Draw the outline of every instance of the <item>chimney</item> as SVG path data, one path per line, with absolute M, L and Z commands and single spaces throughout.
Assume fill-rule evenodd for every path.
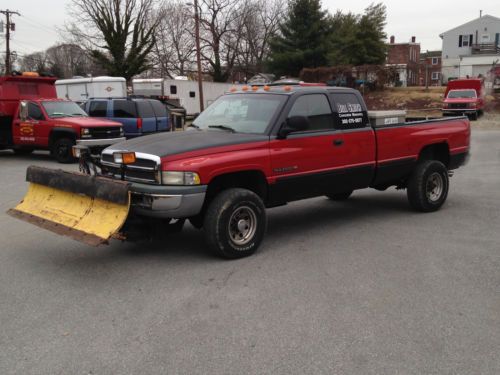
M 482 18 L 482 12 L 484 11 L 480 10 L 480 18 Z
M 416 37 L 414 36 L 411 37 L 411 42 L 414 43 L 416 43 Z
M 395 42 L 395 36 L 391 36 L 390 39 L 390 44 L 394 44 Z

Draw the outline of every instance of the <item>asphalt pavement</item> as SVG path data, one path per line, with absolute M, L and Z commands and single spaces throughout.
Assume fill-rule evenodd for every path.
M 4 213 L 21 199 L 26 191 L 25 168 L 31 164 L 60 168 L 43 152 L 23 157 L 0 151 L 0 374 L 500 374 L 500 131 L 473 131 L 471 162 L 452 177 L 448 200 L 440 211 L 426 215 L 409 210 L 405 191 L 358 191 L 347 202 L 337 203 L 320 197 L 269 210 L 269 229 L 263 245 L 253 257 L 229 262 L 212 256 L 205 248 L 202 233 L 187 224 L 184 232 L 138 244 L 114 242 L 109 246 L 92 248 L 13 219 Z

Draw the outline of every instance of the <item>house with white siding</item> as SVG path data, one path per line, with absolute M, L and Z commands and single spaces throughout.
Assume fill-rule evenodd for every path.
M 445 84 L 450 78 L 487 76 L 495 64 L 500 65 L 500 18 L 489 15 L 485 15 L 440 34 L 442 41 L 442 79 Z

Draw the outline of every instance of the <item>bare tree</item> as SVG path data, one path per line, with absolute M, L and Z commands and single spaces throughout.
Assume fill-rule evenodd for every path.
M 75 44 L 62 43 L 49 48 L 46 50 L 46 54 L 51 73 L 61 78 L 68 78 L 77 75 L 91 75 L 102 74 L 102 73 L 92 60 L 87 51 Z
M 286 4 L 284 0 L 256 0 L 251 5 L 251 10 L 243 25 L 243 37 L 240 43 L 240 50 L 238 56 L 238 66 L 243 70 L 247 77 L 252 74 L 264 71 L 264 63 L 270 51 L 269 44 L 269 40 L 278 32 L 279 24 L 284 14 L 286 8 Z
M 147 70 L 150 66 L 148 58 L 155 44 L 155 32 L 159 22 L 154 9 L 155 0 L 72 0 L 70 13 L 74 22 L 66 26 L 66 31 L 81 45 L 88 49 L 93 59 L 105 68 L 108 74 L 125 77 L 128 81 L 135 75 Z
M 203 59 L 207 62 L 210 73 L 214 81 L 223 82 L 227 80 L 230 76 L 240 51 L 240 44 L 243 38 L 244 25 L 252 10 L 249 0 L 202 0 L 200 6 L 201 39 L 202 45 L 201 49 Z
M 21 71 L 44 73 L 49 72 L 49 66 L 47 58 L 45 51 L 41 51 L 25 55 L 23 55 L 19 62 L 19 67 Z
M 190 11 L 182 1 L 164 1 L 161 6 L 159 12 L 160 21 L 157 28 L 156 35 L 156 42 L 153 51 L 155 66 L 156 70 L 160 70 L 160 75 L 170 77 L 187 75 L 193 68 L 195 57 L 195 45 L 193 33 L 194 27 L 194 23 Z

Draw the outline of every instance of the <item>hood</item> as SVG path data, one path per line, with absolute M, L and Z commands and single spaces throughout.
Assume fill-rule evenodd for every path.
M 248 134 L 240 133 L 232 133 L 224 131 L 214 130 L 191 130 L 193 131 L 167 132 L 144 136 L 121 142 L 107 148 L 105 151 L 109 152 L 116 151 L 130 151 L 144 153 L 154 155 L 160 158 L 194 151 L 203 150 L 203 154 L 209 154 L 217 152 L 217 147 L 237 145 L 243 145 L 249 143 L 260 142 L 269 140 L 269 136 L 265 135 Z
M 97 118 L 91 117 L 61 117 L 59 118 L 51 118 L 55 123 L 60 124 L 73 126 L 77 126 L 89 128 L 96 127 L 107 127 L 122 126 L 122 124 L 117 122 L 104 119 Z

